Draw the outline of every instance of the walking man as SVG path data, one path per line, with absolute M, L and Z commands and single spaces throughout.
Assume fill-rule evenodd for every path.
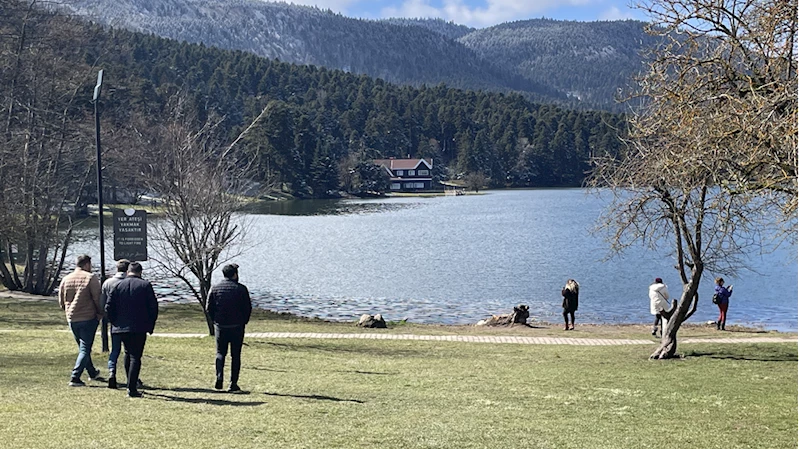
M 252 307 L 248 290 L 245 285 L 238 283 L 238 264 L 228 264 L 222 268 L 224 279 L 212 288 L 209 295 L 207 305 L 207 311 L 214 324 L 216 344 L 216 379 L 215 388 L 220 391 L 223 387 L 225 360 L 229 345 L 231 356 L 231 379 L 228 391 L 233 392 L 241 391 L 238 384 L 241 362 L 241 353 L 245 331 L 245 327 L 251 316 Z
M 99 371 L 93 364 L 91 357 L 91 352 L 96 330 L 103 315 L 100 303 L 101 286 L 98 278 L 91 273 L 92 266 L 90 256 L 82 255 L 77 258 L 77 265 L 76 270 L 62 278 L 59 289 L 59 305 L 65 312 L 68 323 L 78 347 L 78 355 L 71 376 L 69 386 L 82 386 L 86 384 L 80 378 L 85 369 L 91 380 L 101 380 Z
M 152 285 L 149 281 L 142 279 L 142 265 L 137 262 L 131 262 L 128 268 L 127 275 L 110 291 L 105 308 L 107 316 L 112 325 L 111 336 L 117 335 L 125 349 L 125 368 L 127 376 L 127 388 L 128 396 L 134 398 L 142 397 L 142 393 L 138 391 L 138 382 L 142 359 L 147 333 L 153 333 L 158 314 L 158 306 Z
M 122 259 L 117 262 L 117 273 L 112 277 L 108 279 L 103 283 L 101 293 L 101 305 L 103 311 L 105 307 L 108 297 L 113 289 L 120 281 L 126 277 L 126 273 L 130 265 L 130 261 L 126 259 Z M 109 371 L 108 388 L 117 389 L 116 372 L 116 367 L 122 344 L 121 339 L 121 334 L 117 334 L 111 333 L 111 349 L 108 360 L 108 373 Z

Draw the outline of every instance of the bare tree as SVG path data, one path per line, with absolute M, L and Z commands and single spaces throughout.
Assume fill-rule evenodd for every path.
M 205 310 L 214 270 L 231 258 L 236 256 L 247 231 L 247 222 L 239 212 L 246 201 L 246 193 L 260 188 L 247 180 L 247 174 L 251 172 L 250 164 L 236 158 L 233 147 L 243 139 L 241 135 L 230 144 L 223 145 L 216 130 L 222 119 L 210 119 L 199 126 L 185 106 L 185 99 L 178 94 L 173 100 L 175 104 L 170 108 L 171 117 L 158 128 L 156 146 L 159 151 L 159 158 L 150 164 L 148 178 L 149 189 L 159 196 L 164 212 L 164 219 L 154 221 L 155 262 L 170 275 L 182 280 Z M 213 324 L 206 312 L 206 317 L 209 333 L 213 336 Z M 253 123 L 261 119 L 266 113 L 262 112 Z M 254 126 L 250 125 L 241 134 L 247 133 Z
M 796 3 L 784 0 L 645 0 L 638 6 L 653 18 L 648 31 L 659 36 L 663 44 L 651 51 L 649 71 L 640 78 L 638 94 L 647 106 L 633 117 L 634 138 L 641 140 L 659 138 L 658 146 L 667 140 L 672 147 L 684 149 L 684 165 L 702 165 L 711 160 L 720 186 L 734 192 L 756 192 L 761 195 L 771 195 L 781 203 L 784 222 L 790 224 L 790 233 L 794 234 L 797 205 L 797 77 L 796 49 L 797 15 Z
M 783 1 L 719 0 L 654 0 L 640 6 L 654 18 L 649 31 L 662 36 L 662 45 L 654 49 L 648 71 L 639 80 L 638 94 L 645 104 L 632 115 L 630 138 L 625 154 L 594 158 L 595 168 L 589 185 L 612 190 L 614 198 L 601 222 L 615 252 L 641 242 L 653 248 L 669 247 L 683 285 L 682 294 L 653 358 L 668 358 L 676 356 L 678 329 L 697 310 L 699 284 L 705 269 L 719 274 L 733 274 L 745 267 L 745 256 L 755 248 L 763 249 L 774 243 L 770 238 L 787 229 L 790 236 L 796 228 L 797 111 L 796 56 L 793 50 L 797 24 L 795 4 Z
M 175 110 L 176 117 L 160 127 L 157 146 L 160 151 L 159 161 L 152 161 L 148 181 L 150 189 L 160 197 L 165 219 L 153 223 L 155 254 L 154 261 L 170 275 L 180 279 L 189 289 L 205 310 L 213 272 L 223 261 L 223 252 L 240 238 L 243 230 L 234 222 L 233 216 L 240 206 L 240 199 L 228 193 L 227 183 L 232 175 L 221 160 L 219 164 L 213 158 L 217 148 L 213 133 L 216 124 L 210 121 L 196 129 L 191 119 L 186 116 L 180 105 Z M 213 324 L 206 314 L 209 332 L 213 334 Z
M 85 38 L 80 27 L 66 19 L 45 12 L 36 1 L 23 2 L 0 0 L 3 13 L 0 20 L 0 108 L 3 135 L 0 139 L 0 276 L 0 281 L 9 289 L 47 295 L 53 291 L 62 267 L 74 224 L 71 217 L 65 213 L 65 205 L 79 203 L 92 166 L 88 158 L 92 135 L 80 123 L 92 123 L 77 102 L 78 93 L 91 79 L 91 66 L 75 62 L 74 54 Z

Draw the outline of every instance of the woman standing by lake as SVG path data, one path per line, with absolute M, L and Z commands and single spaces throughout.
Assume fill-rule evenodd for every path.
M 573 279 L 569 279 L 562 291 L 563 300 L 562 304 L 563 310 L 563 315 L 565 322 L 565 326 L 564 330 L 574 330 L 575 312 L 578 308 L 579 284 Z M 569 315 L 571 318 L 571 328 L 569 325 Z
M 720 277 L 715 280 L 716 285 L 714 289 L 714 295 L 717 299 L 717 305 L 720 312 L 719 317 L 716 323 L 717 327 L 717 330 L 725 330 L 727 312 L 729 303 L 729 299 L 732 293 L 732 284 L 728 287 L 724 287 L 724 279 Z

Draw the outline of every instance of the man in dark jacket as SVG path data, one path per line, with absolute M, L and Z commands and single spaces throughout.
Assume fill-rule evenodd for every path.
M 111 334 L 119 334 L 125 349 L 125 367 L 127 376 L 128 392 L 128 397 L 141 397 L 142 393 L 137 390 L 137 383 L 141 367 L 141 360 L 146 340 L 146 333 L 153 333 L 158 314 L 158 306 L 152 285 L 147 281 L 141 278 L 142 272 L 142 265 L 137 262 L 132 262 L 129 266 L 126 278 L 120 281 L 112 290 L 108 296 L 106 306 L 106 314 L 112 325 Z
M 223 389 L 223 374 L 226 355 L 229 344 L 231 355 L 231 380 L 228 392 L 235 392 L 240 391 L 238 382 L 241 363 L 240 359 L 246 325 L 250 319 L 252 307 L 248 290 L 245 285 L 238 283 L 238 264 L 230 264 L 223 267 L 224 280 L 211 288 L 207 303 L 207 311 L 214 324 L 214 328 L 216 340 L 216 378 L 215 389 Z

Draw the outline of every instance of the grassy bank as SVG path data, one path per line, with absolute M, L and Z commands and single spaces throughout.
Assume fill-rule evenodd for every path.
M 0 334 L 0 441 L 13 448 L 250 447 L 330 448 L 475 448 L 479 447 L 528 448 L 749 448 L 753 447 L 786 448 L 797 446 L 797 348 L 795 344 L 683 344 L 684 360 L 665 362 L 648 361 L 649 346 L 582 347 L 355 340 L 282 340 L 248 339 L 244 352 L 241 385 L 249 394 L 237 395 L 213 392 L 213 342 L 210 338 L 173 339 L 149 338 L 141 376 L 149 386 L 143 399 L 133 400 L 100 384 L 78 389 L 66 386 L 75 354 L 75 346 L 59 312 L 52 313 L 53 304 L 0 302 L 0 329 L 15 329 Z M 258 313 L 250 329 L 338 331 L 338 325 Z M 171 307 L 163 311 L 158 330 L 190 331 L 203 328 L 196 310 Z M 103 356 L 95 349 L 95 364 L 102 365 Z

